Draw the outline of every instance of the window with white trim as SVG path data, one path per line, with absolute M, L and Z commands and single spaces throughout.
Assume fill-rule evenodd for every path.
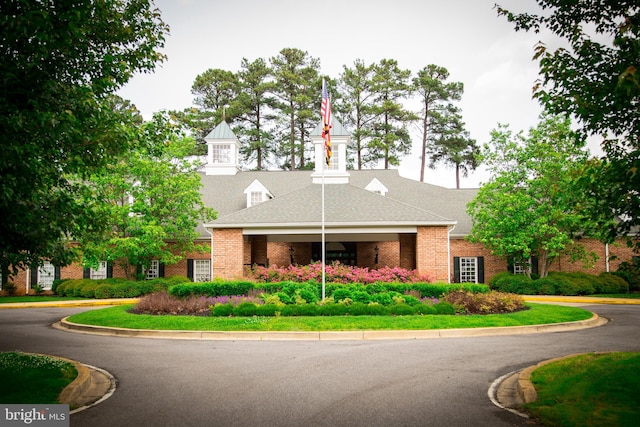
M 463 283 L 468 282 L 473 283 L 477 283 L 477 275 L 478 271 L 477 266 L 477 257 L 460 257 L 460 282 Z
M 99 264 L 98 268 L 91 268 L 90 271 L 89 275 L 90 279 L 94 280 L 105 279 L 107 278 L 107 261 L 100 261 Z
M 146 279 L 149 280 L 159 278 L 159 267 L 160 265 L 159 260 L 151 260 L 148 268 L 146 272 Z
M 212 150 L 212 162 L 217 163 L 226 164 L 231 163 L 231 144 L 215 144 L 211 146 Z
M 250 194 L 250 206 L 254 206 L 258 204 L 263 202 L 263 192 L 253 191 Z
M 211 267 L 209 259 L 204 259 L 202 260 L 194 260 L 194 273 L 193 282 L 206 282 L 211 280 Z
M 35 285 L 41 286 L 43 290 L 49 290 L 52 288 L 53 282 L 55 278 L 55 266 L 49 262 L 45 262 L 43 265 L 38 267 L 37 276 L 37 282 Z
M 522 274 L 522 275 L 526 274 L 527 270 L 527 265 L 526 265 L 523 263 L 515 263 L 513 266 L 513 273 L 516 274 Z

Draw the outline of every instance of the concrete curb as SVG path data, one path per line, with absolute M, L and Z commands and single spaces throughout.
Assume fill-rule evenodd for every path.
M 4 303 L 0 304 L 0 309 L 38 308 L 53 307 L 80 307 L 103 306 L 134 304 L 139 302 L 140 298 L 120 298 L 116 299 L 108 299 L 86 300 L 51 301 L 35 302 L 11 303 Z
M 55 328 L 67 331 L 108 336 L 135 337 L 169 339 L 214 340 L 330 340 L 403 340 L 470 337 L 527 334 L 570 331 L 600 326 L 608 321 L 594 313 L 590 319 L 580 321 L 551 324 L 505 327 L 426 330 L 375 330 L 353 331 L 276 332 L 264 331 L 201 331 L 132 329 L 79 324 L 71 322 L 66 318 L 53 325 Z

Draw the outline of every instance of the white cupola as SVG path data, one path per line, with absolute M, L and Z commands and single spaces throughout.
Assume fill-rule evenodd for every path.
M 226 122 L 222 120 L 205 138 L 208 148 L 207 163 L 204 167 L 205 175 L 235 175 L 240 168 L 239 161 L 239 152 L 240 142 Z
M 315 169 L 312 175 L 313 183 L 318 184 L 322 183 L 323 177 L 326 184 L 345 184 L 349 182 L 349 174 L 346 169 L 347 163 L 347 157 L 346 153 L 347 147 L 350 142 L 350 134 L 347 132 L 339 121 L 333 118 L 333 123 L 330 134 L 331 138 L 332 155 L 329 166 L 326 164 L 325 155 L 324 139 L 322 137 L 322 126 L 320 123 L 310 134 L 315 151 Z

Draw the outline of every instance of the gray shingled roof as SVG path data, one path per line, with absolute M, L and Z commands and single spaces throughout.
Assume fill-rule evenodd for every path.
M 466 205 L 477 193 L 477 189 L 449 189 L 401 177 L 396 170 L 362 170 L 350 172 L 349 184 L 325 184 L 325 218 L 327 223 L 343 222 L 348 223 L 402 223 L 411 222 L 424 224 L 432 222 L 457 223 L 451 236 L 464 236 L 471 230 L 471 221 L 466 212 Z M 211 225 L 227 227 L 233 224 L 288 224 L 293 222 L 312 223 L 321 220 L 320 196 L 321 184 L 312 184 L 311 171 L 242 171 L 233 176 L 202 175 L 202 191 L 204 203 L 218 212 L 218 219 Z M 268 189 L 275 198 L 256 206 L 246 209 L 246 196 L 243 191 L 256 179 Z M 390 190 L 385 196 L 376 195 L 364 189 L 375 177 Z M 199 227 L 200 234 L 207 235 L 203 227 Z
M 451 224 L 456 222 L 415 207 L 348 184 L 325 185 L 325 224 L 330 225 L 347 225 L 352 226 L 375 225 L 418 225 Z M 222 217 L 210 224 L 215 228 L 232 226 L 249 227 L 270 227 L 284 225 L 319 226 L 321 222 L 321 200 L 322 186 L 318 184 L 309 185 L 255 206 Z

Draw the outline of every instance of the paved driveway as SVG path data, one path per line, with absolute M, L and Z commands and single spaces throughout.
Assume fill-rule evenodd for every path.
M 513 336 L 394 341 L 196 341 L 92 336 L 55 330 L 49 325 L 67 315 L 87 309 L 52 308 L 0 310 L 0 351 L 17 350 L 46 353 L 62 356 L 105 369 L 117 377 L 118 387 L 113 397 L 96 406 L 71 416 L 71 426 L 426 426 L 531 426 L 531 422 L 493 406 L 486 392 L 495 379 L 507 373 L 549 358 L 587 351 L 640 351 L 640 306 L 590 305 L 589 309 L 612 321 L 601 327 L 571 332 Z

